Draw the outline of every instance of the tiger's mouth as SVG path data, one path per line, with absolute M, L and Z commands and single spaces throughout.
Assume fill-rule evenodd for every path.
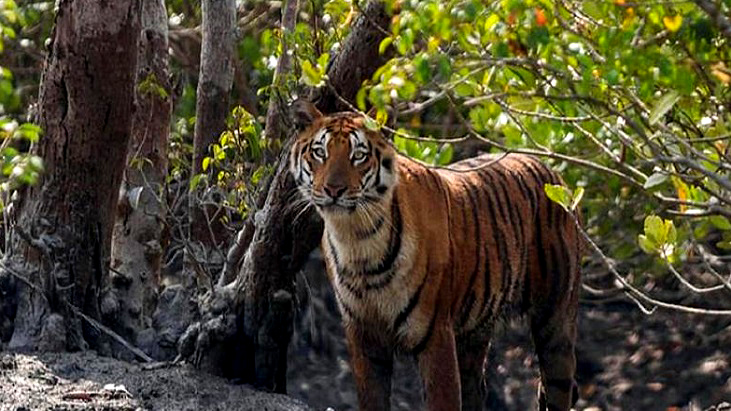
M 356 204 L 350 205 L 345 205 L 334 202 L 334 203 L 323 205 L 318 205 L 318 208 L 324 212 L 333 213 L 341 213 L 346 212 L 351 213 L 356 210 Z
M 327 197 L 323 198 L 317 198 L 313 197 L 312 201 L 319 211 L 326 213 L 350 213 L 354 212 L 357 208 L 357 201 L 346 199 L 338 198 L 340 199 L 335 199 Z

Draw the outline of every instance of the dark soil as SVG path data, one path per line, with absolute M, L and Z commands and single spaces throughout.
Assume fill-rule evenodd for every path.
M 189 410 L 232 410 L 270 411 L 307 410 L 306 405 L 283 395 L 264 394 L 244 386 L 231 384 L 220 378 L 199 372 L 188 366 L 175 366 L 168 364 L 144 366 L 99 356 L 91 352 L 76 353 L 46 353 L 35 355 L 12 353 L 0 353 L 0 411 L 61 411 L 82 410 L 86 411 Z
M 0 352 L 0 411 L 65 410 L 306 410 L 305 403 L 318 410 L 332 409 L 339 411 L 355 410 L 356 398 L 340 321 L 330 287 L 322 273 L 322 262 L 314 258 L 298 280 L 300 307 L 294 341 L 290 347 L 288 391 L 293 398 L 262 393 L 195 370 L 186 365 L 159 364 L 147 366 L 101 357 L 91 352 L 63 354 L 49 353 L 33 355 Z M 659 310 L 651 315 L 643 314 L 634 303 L 621 297 L 599 302 L 583 295 L 580 310 L 579 367 L 578 374 L 581 396 L 576 408 L 585 411 L 731 411 L 731 406 L 721 404 L 731 401 L 731 318 L 694 316 Z M 526 327 L 519 318 L 502 326 L 491 347 L 488 369 L 488 409 L 516 411 L 535 410 L 538 381 L 537 363 Z M 392 403 L 394 410 L 417 410 L 423 407 L 421 386 L 413 362 L 403 357 L 396 364 Z M 703 295 L 685 303 L 701 304 L 714 295 Z

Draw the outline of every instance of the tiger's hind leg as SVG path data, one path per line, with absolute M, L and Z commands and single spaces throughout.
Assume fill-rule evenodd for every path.
M 477 344 L 468 340 L 466 341 L 458 341 L 457 346 L 457 351 L 461 388 L 462 410 L 467 411 L 482 411 L 486 395 L 485 374 L 485 364 L 489 343 L 483 343 Z
M 531 328 L 541 371 L 541 385 L 539 393 L 539 411 L 569 411 L 578 399 L 578 388 L 574 379 L 576 368 L 575 346 L 577 334 L 577 321 L 575 305 L 574 308 L 552 310 L 547 307 L 540 313 L 531 317 Z

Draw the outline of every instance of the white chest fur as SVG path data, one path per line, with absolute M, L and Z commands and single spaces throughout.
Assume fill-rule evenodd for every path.
M 381 271 L 379 266 L 395 246 L 392 237 L 395 229 L 389 225 L 367 239 L 358 239 L 353 236 L 346 235 L 334 225 L 326 220 L 325 229 L 325 254 L 336 294 L 341 310 L 346 321 L 353 320 L 371 323 L 382 326 L 390 326 L 408 302 L 413 292 L 411 280 L 416 241 L 406 232 L 400 229 L 400 238 L 398 242 L 398 252 L 390 265 Z

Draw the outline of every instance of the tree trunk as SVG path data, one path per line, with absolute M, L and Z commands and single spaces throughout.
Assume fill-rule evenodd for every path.
M 99 292 L 105 278 L 109 261 L 111 236 L 120 182 L 124 168 L 132 121 L 134 89 L 140 21 L 140 1 L 130 0 L 102 1 L 63 0 L 59 4 L 51 46 L 43 76 L 39 99 L 40 124 L 46 133 L 33 151 L 44 159 L 45 171 L 39 185 L 23 189 L 14 212 L 9 249 L 3 262 L 7 272 L 22 275 L 42 293 L 36 292 L 26 285 L 17 283 L 18 305 L 10 347 L 16 349 L 73 350 L 99 344 L 98 331 L 82 321 L 74 312 L 72 305 L 91 318 L 99 319 Z
M 183 356 L 193 355 L 195 362 L 210 371 L 237 378 L 262 388 L 284 393 L 286 386 L 286 353 L 292 330 L 294 288 L 295 276 L 312 250 L 318 246 L 322 233 L 322 222 L 314 211 L 298 213 L 302 210 L 290 208 L 291 194 L 296 188 L 288 171 L 287 156 L 292 137 L 290 137 L 282 152 L 263 207 L 247 224 L 253 224 L 255 228 L 243 260 L 243 264 L 234 282 L 224 287 L 216 288 L 201 306 L 202 321 L 190 328 L 181 341 L 180 350 Z M 387 59 L 378 53 L 378 46 L 385 35 L 384 28 L 389 28 L 389 17 L 380 1 L 370 1 L 365 9 L 368 17 L 361 15 L 327 73 L 339 96 L 352 102 L 362 81 L 370 77 Z M 317 99 L 320 108 L 325 109 L 338 106 L 334 92 L 322 92 Z M 242 235 L 245 241 L 249 235 Z
M 139 40 L 136 99 L 136 109 L 133 120 L 131 141 L 124 178 L 119 194 L 119 200 L 111 250 L 111 269 L 108 290 L 103 299 L 102 314 L 106 324 L 127 339 L 145 347 L 148 354 L 158 357 L 150 345 L 151 341 L 141 345 L 138 339 L 140 332 L 152 326 L 152 316 L 156 306 L 163 250 L 167 247 L 167 238 L 162 237 L 166 211 L 160 201 L 164 196 L 164 187 L 167 170 L 167 149 L 171 111 L 171 106 L 168 64 L 168 24 L 164 0 L 143 0 L 141 19 L 142 25 Z
M 217 141 L 224 128 L 229 106 L 229 97 L 233 81 L 234 71 L 235 22 L 236 12 L 234 0 L 202 0 L 202 39 L 199 80 L 198 79 L 192 172 L 191 176 L 202 173 L 202 161 L 208 154 L 208 146 Z M 199 242 L 208 247 L 220 246 L 226 238 L 221 238 L 225 233 L 222 227 L 212 221 L 213 227 L 209 227 L 210 212 L 207 216 L 200 204 L 201 189 L 191 194 L 190 236 L 192 241 Z

